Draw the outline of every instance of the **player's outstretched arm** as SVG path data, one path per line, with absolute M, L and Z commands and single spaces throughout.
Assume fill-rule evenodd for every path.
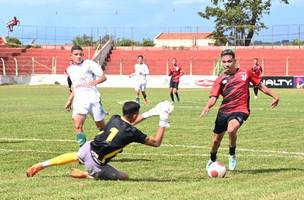
M 217 100 L 217 98 L 215 97 L 210 97 L 205 107 L 204 106 L 201 112 L 200 117 L 206 116 L 211 108 L 214 106 Z
M 165 127 L 162 127 L 160 126 L 157 131 L 155 135 L 156 136 L 147 136 L 145 142 L 146 145 L 155 147 L 159 147 L 161 145 L 164 135 L 165 131 Z
M 280 100 L 280 97 L 271 90 L 268 87 L 261 83 L 259 86 L 259 90 L 260 90 L 265 94 L 273 98 L 271 105 L 272 108 L 276 107 L 278 104 Z

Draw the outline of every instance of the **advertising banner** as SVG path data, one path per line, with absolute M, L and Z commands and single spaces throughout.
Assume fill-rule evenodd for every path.
M 262 77 L 262 83 L 268 87 L 271 88 L 294 88 L 294 77 L 290 76 L 266 76 Z
M 295 88 L 304 88 L 304 76 L 300 77 L 294 77 L 294 84 Z

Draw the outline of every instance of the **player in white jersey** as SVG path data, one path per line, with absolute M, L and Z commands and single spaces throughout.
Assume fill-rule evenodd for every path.
M 86 137 L 83 130 L 83 126 L 87 115 L 91 114 L 95 122 L 97 127 L 100 131 L 104 129 L 105 125 L 104 119 L 107 113 L 104 110 L 100 100 L 100 94 L 98 90 L 97 85 L 107 80 L 100 66 L 95 62 L 91 60 L 83 60 L 83 50 L 80 46 L 74 45 L 71 50 L 71 55 L 72 65 L 69 66 L 66 71 L 72 83 L 72 91 L 66 103 L 65 108 L 69 111 L 73 106 L 73 112 L 72 117 L 76 133 L 76 139 L 81 147 L 86 141 Z
M 148 103 L 146 92 L 147 78 L 146 78 L 149 74 L 149 70 L 147 65 L 143 63 L 143 57 L 142 55 L 138 55 L 137 60 L 137 64 L 134 65 L 134 68 L 135 72 L 129 75 L 131 76 L 128 77 L 136 76 L 135 90 L 136 96 L 136 102 L 139 103 L 140 101 L 140 97 L 139 99 L 140 92 L 142 93 L 144 100 L 145 103 Z

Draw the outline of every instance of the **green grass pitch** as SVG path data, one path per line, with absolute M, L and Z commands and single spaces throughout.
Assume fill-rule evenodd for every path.
M 210 141 L 215 118 L 220 99 L 206 118 L 198 118 L 202 108 L 208 99 L 209 89 L 180 89 L 181 102 L 175 104 L 175 109 L 170 118 L 171 126 L 166 132 L 162 147 L 155 148 L 137 144 L 132 144 L 126 147 L 123 152 L 113 159 L 111 164 L 120 170 L 128 172 L 131 179 L 127 181 L 101 181 L 73 179 L 68 176 L 70 168 L 79 168 L 83 170 L 83 166 L 76 164 L 48 168 L 31 178 L 27 178 L 25 174 L 27 168 L 33 164 L 53 157 L 63 153 L 77 151 L 77 147 L 71 119 L 71 113 L 65 111 L 63 107 L 68 94 L 68 89 L 63 86 L 16 86 L 0 86 L 0 187 L 1 199 L 142 199 L 250 199 L 274 200 L 281 199 L 304 199 L 304 103 L 304 90 L 296 89 L 279 89 L 273 90 L 281 96 L 281 101 L 278 107 L 274 109 L 270 108 L 271 99 L 260 92 L 258 100 L 251 99 L 251 115 L 245 124 L 239 129 L 237 146 L 238 166 L 237 171 L 227 173 L 225 178 L 219 179 L 208 178 L 204 169 L 209 155 Z M 104 105 L 109 114 L 121 114 L 121 102 L 134 99 L 134 93 L 133 89 L 100 88 Z M 161 101 L 169 98 L 168 89 L 148 89 L 147 93 L 151 104 L 142 105 L 141 111 L 147 110 Z M 155 133 L 158 125 L 158 117 L 144 121 L 139 127 L 142 131 L 150 135 Z M 228 145 L 228 140 L 225 136 L 218 154 L 219 160 L 227 165 Z M 90 117 L 86 120 L 85 129 L 88 138 L 93 138 L 97 131 Z

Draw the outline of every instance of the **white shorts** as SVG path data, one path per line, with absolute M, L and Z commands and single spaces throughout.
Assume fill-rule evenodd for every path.
M 116 169 L 110 165 L 108 164 L 102 166 L 96 163 L 93 158 L 90 145 L 91 141 L 87 141 L 79 150 L 78 149 L 77 156 L 79 160 L 85 167 L 88 173 L 96 179 L 107 180 L 116 180 L 121 179 L 121 172 Z
M 93 118 L 95 122 L 102 121 L 108 113 L 105 111 L 101 103 L 100 102 L 96 102 L 94 103 L 74 103 L 73 106 L 73 112 L 72 117 L 73 119 L 75 115 L 79 114 L 86 115 L 90 114 Z
M 145 91 L 146 89 L 146 83 L 140 83 L 135 86 L 135 90 L 137 91 L 141 90 L 139 91 Z

